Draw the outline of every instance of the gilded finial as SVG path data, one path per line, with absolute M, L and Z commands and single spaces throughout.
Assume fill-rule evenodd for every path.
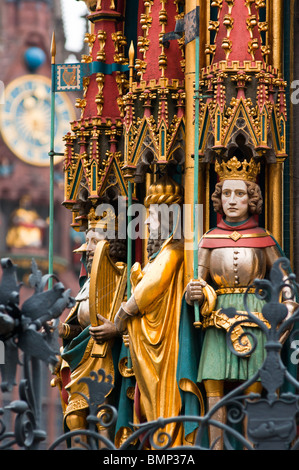
M 130 45 L 129 52 L 129 61 L 130 65 L 133 65 L 134 59 L 134 54 L 135 54 L 133 41 L 132 40 Z
M 135 54 L 133 41 L 132 40 L 130 45 L 129 52 L 129 68 L 130 72 L 129 77 L 129 89 L 131 92 L 132 88 L 133 77 L 134 61 L 134 54 Z
M 51 43 L 51 50 L 50 48 L 51 54 L 51 63 L 54 64 L 55 64 L 56 48 L 55 32 L 53 31 Z

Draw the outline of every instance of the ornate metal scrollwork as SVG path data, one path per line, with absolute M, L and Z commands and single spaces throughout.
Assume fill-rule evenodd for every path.
M 17 282 L 16 267 L 9 258 L 0 260 L 3 273 L 0 285 L 0 339 L 5 345 L 4 351 L 5 359 L 0 367 L 2 380 L 1 385 L 1 391 L 7 391 L 11 390 L 15 382 L 17 365 L 20 364 L 19 352 L 23 353 L 22 361 L 24 377 L 19 384 L 19 400 L 15 400 L 5 407 L 16 415 L 13 433 L 7 431 L 2 419 L 0 426 L 0 448 L 9 448 L 16 443 L 20 448 L 37 449 L 40 442 L 45 439 L 46 433 L 39 428 L 38 419 L 41 397 L 33 392 L 39 389 L 40 379 L 40 360 L 52 365 L 57 364 L 59 349 L 48 322 L 58 318 L 65 308 L 74 305 L 74 300 L 70 295 L 70 290 L 65 290 L 63 285 L 54 276 L 42 275 L 33 259 L 32 264 L 32 272 L 29 278 L 30 285 L 35 291 L 20 307 L 19 302 L 19 292 L 22 285 Z M 51 278 L 57 281 L 51 289 L 46 289 L 47 284 Z M 5 411 L 1 409 L 1 416 Z
M 281 358 L 282 343 L 285 339 L 286 334 L 290 334 L 290 331 L 299 317 L 299 311 L 297 307 L 291 316 L 286 305 L 291 302 L 296 307 L 295 300 L 298 285 L 295 276 L 291 271 L 290 264 L 286 258 L 280 258 L 274 264 L 270 273 L 270 279 L 256 279 L 254 283 L 256 298 L 266 301 L 262 311 L 263 316 L 268 323 L 269 327 L 249 310 L 247 301 L 248 291 L 254 286 L 249 286 L 245 295 L 244 304 L 247 313 L 237 324 L 242 324 L 249 320 L 259 326 L 266 338 L 265 348 L 266 356 L 263 364 L 258 373 L 240 388 L 244 389 L 256 380 L 260 380 L 266 395 L 266 399 L 258 396 L 256 400 L 244 397 L 244 411 L 248 419 L 247 430 L 248 436 L 257 449 L 289 449 L 292 442 L 296 436 L 296 415 L 298 411 L 298 396 L 291 393 L 282 393 L 281 389 L 286 381 L 296 389 L 298 389 L 299 384 L 287 369 Z M 237 355 L 243 355 L 234 351 L 230 339 L 234 324 L 228 333 L 227 340 L 228 347 Z M 223 310 L 227 316 L 234 316 L 237 311 L 233 308 Z M 252 353 L 257 344 L 252 332 L 246 332 L 253 340 Z M 242 336 L 238 341 L 242 342 Z M 293 334 L 297 333 L 297 329 Z
M 205 437 L 209 426 L 215 426 L 223 430 L 224 440 L 224 448 L 229 450 L 237 448 L 236 443 L 243 449 L 298 449 L 299 442 L 296 438 L 296 416 L 299 410 L 298 405 L 299 395 L 289 391 L 284 393 L 282 386 L 287 382 L 297 391 L 299 387 L 299 383 L 288 370 L 281 357 L 282 343 L 287 333 L 291 342 L 298 332 L 294 326 L 299 317 L 299 309 L 295 308 L 291 316 L 286 304 L 294 302 L 298 285 L 295 280 L 294 274 L 290 273 L 290 265 L 287 259 L 281 258 L 274 264 L 268 280 L 255 280 L 254 285 L 249 287 L 244 299 L 246 313 L 238 314 L 238 324 L 254 323 L 262 330 L 266 338 L 264 363 L 255 375 L 224 396 L 216 405 L 203 416 L 179 416 L 136 425 L 133 433 L 116 449 L 114 442 L 98 430 L 108 430 L 115 425 L 117 418 L 117 410 L 105 402 L 105 397 L 113 386 L 111 377 L 106 375 L 104 370 L 93 371 L 89 378 L 83 378 L 89 389 L 89 398 L 85 397 L 89 404 L 88 429 L 73 431 L 62 435 L 51 444 L 49 449 L 54 450 L 71 438 L 84 449 L 129 450 L 132 446 L 136 450 L 147 448 L 166 450 L 171 448 L 171 438 L 164 430 L 165 426 L 171 422 L 194 422 L 197 426 L 196 438 L 192 450 L 214 449 L 215 441 L 207 445 Z M 41 352 L 43 361 L 50 363 L 55 355 L 48 342 L 50 333 L 47 329 L 47 321 L 51 318 L 57 318 L 62 311 L 65 305 L 72 302 L 68 291 L 64 291 L 63 286 L 59 283 L 44 294 L 43 290 L 49 278 L 42 277 L 35 264 L 32 265 L 31 285 L 36 291 L 25 306 L 19 307 L 18 303 L 20 286 L 16 281 L 15 268 L 9 260 L 2 260 L 3 277 L 0 286 L 0 297 L 2 305 L 0 311 L 0 336 L 8 347 L 12 342 L 17 353 L 20 348 L 25 352 L 23 364 L 25 379 L 19 383 L 19 399 L 10 403 L 6 408 L 16 414 L 14 432 L 8 431 L 2 417 L 4 410 L 0 409 L 0 449 L 9 449 L 16 445 L 21 448 L 37 449 L 46 436 L 45 432 L 40 429 L 37 417 L 38 397 L 32 393 L 40 379 L 37 368 L 30 374 L 30 361 L 37 361 L 36 346 L 31 344 L 36 341 L 43 346 Z M 265 302 L 262 312 L 267 324 L 253 314 L 248 307 L 247 296 L 254 286 L 256 297 Z M 261 381 L 263 388 L 263 394 L 252 394 L 246 395 L 245 390 L 257 380 Z M 223 423 L 213 418 L 221 406 L 227 409 L 227 422 Z M 235 355 L 243 356 L 233 348 L 230 336 L 237 323 L 234 323 L 227 335 L 227 345 Z M 236 315 L 237 311 L 233 307 L 222 311 L 229 317 Z M 251 332 L 252 352 L 257 345 Z M 2 388 L 11 386 L 12 374 L 9 381 Z M 238 430 L 246 423 L 245 432 Z M 14 371 L 17 362 L 14 356 L 13 365 Z M 2 369 L 2 378 L 7 378 Z

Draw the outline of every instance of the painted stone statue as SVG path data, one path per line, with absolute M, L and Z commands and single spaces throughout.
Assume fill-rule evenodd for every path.
M 87 428 L 86 419 L 88 412 L 88 404 L 79 392 L 89 396 L 87 384 L 83 382 L 79 383 L 82 378 L 89 377 L 90 372 L 102 369 L 113 378 L 114 386 L 117 382 L 118 378 L 117 360 L 122 341 L 113 322 L 102 316 L 100 311 L 98 312 L 99 326 L 91 326 L 90 309 L 90 275 L 93 264 L 95 251 L 99 242 L 105 238 L 103 230 L 98 230 L 102 222 L 91 213 L 86 234 L 86 242 L 81 250 L 85 256 L 85 264 L 88 275 L 76 298 L 76 303 L 64 323 L 60 323 L 58 327 L 59 333 L 63 339 L 62 362 L 60 373 L 65 383 L 65 389 L 67 393 L 67 401 L 64 411 L 64 419 L 69 430 L 83 429 Z M 115 260 L 117 255 L 119 261 L 126 256 L 125 246 L 120 246 L 118 239 L 110 241 L 110 253 L 111 259 Z M 104 357 L 97 357 L 92 354 L 95 343 L 100 344 L 107 343 L 107 350 Z M 111 400 L 115 406 L 115 395 Z M 65 379 L 68 370 L 71 374 Z M 118 244 L 116 249 L 114 242 Z M 108 403 L 111 398 L 109 394 Z
M 43 244 L 44 234 L 47 224 L 31 206 L 31 199 L 30 195 L 25 195 L 21 198 L 19 206 L 11 215 L 11 223 L 6 238 L 6 243 L 9 249 L 18 248 L 16 249 L 25 248 L 41 248 Z
M 209 409 L 224 395 L 226 383 L 246 381 L 262 366 L 265 356 L 264 344 L 266 340 L 261 330 L 251 323 L 244 326 L 239 325 L 233 331 L 231 338 L 235 350 L 245 356 L 239 357 L 229 350 L 226 343 L 226 333 L 232 324 L 239 317 L 228 318 L 220 309 L 234 306 L 238 312 L 244 312 L 244 293 L 256 278 L 261 279 L 265 278 L 276 259 L 282 256 L 281 249 L 270 233 L 263 228 L 259 227 L 256 216 L 261 213 L 263 200 L 260 188 L 255 182 L 260 168 L 253 160 L 241 162 L 234 157 L 227 162 L 216 163 L 215 168 L 221 182 L 217 183 L 212 199 L 215 211 L 224 215 L 216 227 L 204 235 L 200 241 L 198 258 L 199 280 L 190 282 L 186 290 L 186 302 L 192 305 L 195 299 L 200 305 L 202 320 L 202 326 L 205 332 L 198 372 L 198 381 L 204 383 Z M 250 311 L 264 321 L 262 314 L 263 301 L 257 298 L 252 287 L 249 291 L 247 300 Z M 252 354 L 246 355 L 251 351 L 250 336 L 243 335 L 240 342 L 241 335 L 251 329 L 257 340 L 257 348 Z M 253 391 L 259 392 L 261 387 L 259 382 L 253 385 Z M 218 420 L 224 421 L 224 410 L 219 410 Z M 294 302 L 287 302 L 290 315 L 294 308 Z M 211 439 L 217 438 L 217 432 Z
M 167 418 L 178 416 L 181 412 L 183 405 L 183 399 L 182 390 L 189 385 L 191 393 L 198 393 L 194 384 L 187 380 L 186 375 L 180 380 L 180 373 L 178 369 L 179 359 L 181 354 L 179 336 L 182 321 L 181 314 L 181 303 L 183 295 L 183 288 L 184 247 L 181 237 L 177 235 L 180 224 L 178 213 L 169 218 L 168 235 L 162 235 L 166 217 L 158 218 L 158 208 L 161 203 L 167 206 L 174 204 L 178 209 L 183 200 L 182 187 L 167 176 L 165 176 L 149 188 L 148 195 L 145 200 L 145 206 L 149 208 L 149 217 L 147 221 L 149 228 L 149 262 L 142 271 L 139 262 L 132 266 L 131 275 L 133 294 L 117 313 L 115 322 L 120 332 L 127 330 L 129 335 L 131 357 L 137 385 L 135 395 L 136 423 L 153 421 L 161 417 Z M 181 444 L 191 436 L 184 434 L 183 426 L 177 423 L 171 423 L 162 430 L 171 436 L 173 446 Z M 183 320 L 192 324 L 192 317 Z M 186 357 L 185 365 L 189 362 Z

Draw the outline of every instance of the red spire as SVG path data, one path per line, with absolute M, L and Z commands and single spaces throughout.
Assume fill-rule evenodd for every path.
M 243 62 L 244 61 L 263 61 L 263 56 L 261 50 L 262 43 L 260 33 L 258 28 L 259 18 L 259 14 L 254 0 L 219 0 L 213 2 L 214 6 L 218 6 L 219 10 L 218 16 L 219 28 L 215 40 L 216 48 L 213 63 L 225 60 L 230 62 L 235 61 Z
M 90 52 L 89 56 L 82 57 L 84 62 L 91 62 L 110 66 L 115 63 L 124 64 L 125 60 L 124 47 L 126 43 L 123 33 L 124 0 L 120 0 L 116 2 L 113 0 L 102 0 L 97 2 L 97 9 L 89 15 L 89 19 L 94 25 L 92 33 L 87 33 L 84 40 L 89 44 Z M 102 121 L 109 120 L 113 123 L 122 119 L 122 113 L 119 100 L 122 93 L 122 83 L 123 78 L 121 72 L 103 73 L 100 68 L 98 72 L 93 74 L 87 81 L 87 87 L 85 93 L 85 100 L 83 103 L 84 108 L 82 116 L 85 119 L 99 117 Z
M 177 2 L 164 0 L 149 0 L 147 1 L 139 2 L 138 20 L 139 24 L 138 31 L 137 70 L 141 78 L 147 82 L 154 79 L 158 81 L 160 77 L 183 80 L 184 76 L 181 65 L 183 57 L 179 44 L 177 40 L 172 40 L 165 44 L 162 43 L 162 38 L 164 34 L 174 31 L 178 14 L 178 7 Z

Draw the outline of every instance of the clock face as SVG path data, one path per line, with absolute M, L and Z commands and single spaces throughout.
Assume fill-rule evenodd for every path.
M 11 82 L 5 89 L 3 104 L 0 107 L 0 129 L 4 142 L 17 157 L 26 162 L 33 165 L 46 166 L 51 162 L 48 154 L 50 150 L 51 122 L 51 80 L 46 77 L 35 75 L 25 75 Z M 64 153 L 64 145 L 63 138 L 66 133 L 70 131 L 70 121 L 75 120 L 75 114 L 72 105 L 67 95 L 63 93 L 55 93 L 55 128 L 54 149 L 56 153 Z M 61 156 L 54 156 L 54 164 L 56 164 L 64 158 Z

